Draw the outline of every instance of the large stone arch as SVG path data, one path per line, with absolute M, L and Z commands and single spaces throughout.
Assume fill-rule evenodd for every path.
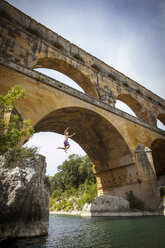
M 60 72 L 67 76 L 77 83 L 84 91 L 87 94 L 95 98 L 98 98 L 98 94 L 96 90 L 96 87 L 89 77 L 86 75 L 82 69 L 83 68 L 79 69 L 75 62 L 74 64 L 73 61 L 65 58 L 57 58 L 49 56 L 50 57 L 39 57 L 35 60 L 32 61 L 29 65 L 34 69 L 39 68 L 43 68 L 52 69 Z
M 131 108 L 131 109 L 139 119 L 145 122 L 154 125 L 152 124 L 156 125 L 155 121 L 150 112 L 147 110 L 145 108 L 141 103 L 132 96 L 124 93 L 117 95 L 117 100 L 119 100 L 123 102 Z
M 112 170 L 122 166 L 133 163 L 129 148 L 125 141 L 118 131 L 110 122 L 100 115 L 93 111 L 88 109 L 76 107 L 65 107 L 67 108 L 58 109 L 50 113 L 43 118 L 37 123 L 35 125 L 35 132 L 46 131 L 54 132 L 62 134 L 67 126 L 71 127 L 71 132 L 76 132 L 76 134 L 73 138 L 84 150 L 88 155 L 94 165 L 94 172 L 95 172 L 98 184 L 98 190 L 101 192 L 105 192 L 107 187 L 109 187 L 113 183 L 109 183 L 111 180 L 115 181 L 115 175 L 113 175 Z M 109 172 L 105 179 L 105 175 L 108 170 Z M 109 185 L 107 185 L 107 181 Z
M 40 73 L 30 70 L 19 65 L 12 67 L 6 67 L 2 65 L 0 67 L 1 76 L 0 85 L 0 93 L 5 95 L 10 88 L 15 85 L 19 85 L 26 89 L 27 95 L 23 100 L 17 102 L 16 107 L 18 111 L 24 119 L 31 119 L 32 124 L 37 132 L 44 130 L 47 123 L 49 127 L 47 130 L 62 133 L 65 127 L 69 125 L 74 128 L 74 132 L 82 132 L 80 136 L 75 135 L 74 140 L 79 143 L 89 156 L 95 166 L 95 171 L 98 184 L 98 190 L 99 194 L 110 194 L 125 197 L 125 193 L 132 190 L 139 199 L 145 200 L 148 192 L 153 193 L 147 185 L 145 192 L 143 186 L 146 183 L 148 185 L 145 175 L 143 181 L 143 173 L 139 173 L 139 160 L 135 160 L 134 150 L 137 145 L 141 143 L 150 148 L 153 141 L 159 138 L 163 139 L 164 133 L 141 122 L 113 108 L 110 108 L 98 101 L 66 86 L 61 85 L 57 82 L 45 76 L 43 80 Z M 154 185 L 150 177 L 150 185 L 153 184 L 152 189 L 156 188 L 156 183 L 154 178 Z M 54 126 L 56 121 L 59 125 Z M 55 129 L 51 130 L 50 127 L 55 127 Z M 154 195 L 149 195 L 153 199 Z M 139 156 L 141 157 L 141 151 Z M 146 167 L 145 163 L 143 167 Z M 51 126 L 49 125 L 52 121 Z
M 58 109 L 50 113 L 35 124 L 35 132 L 45 131 L 56 132 L 62 134 L 66 127 L 69 126 L 71 127 L 71 132 L 75 130 L 76 134 L 73 138 L 88 154 L 95 165 L 95 166 L 100 168 L 103 167 L 112 168 L 125 156 L 129 155 L 130 153 L 128 146 L 123 138 L 118 131 L 110 122 L 100 115 L 95 112 L 91 110 L 79 107 L 65 107 L 67 108 Z M 118 151 L 120 148 L 120 154 Z

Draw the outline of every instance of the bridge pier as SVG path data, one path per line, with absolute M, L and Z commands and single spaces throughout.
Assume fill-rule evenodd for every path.
M 98 191 L 98 195 L 109 195 L 120 196 L 126 198 L 126 193 L 132 191 L 135 196 L 141 200 L 144 204 L 144 208 L 147 210 L 158 210 L 159 206 L 160 206 L 161 200 L 157 182 L 157 178 L 152 156 L 152 150 L 140 144 L 136 147 L 135 151 L 135 163 L 129 163 L 122 166 L 110 169 L 106 169 L 105 171 L 101 171 L 99 172 L 94 170 L 97 179 Z
M 140 181 L 141 191 L 141 196 L 140 198 L 144 201 L 145 207 L 153 209 L 158 209 L 159 206 L 161 201 L 160 196 L 158 189 L 156 173 L 153 161 L 152 154 L 152 150 L 140 144 L 140 145 L 137 146 L 135 150 L 135 156 L 137 163 L 137 167 L 138 177 Z

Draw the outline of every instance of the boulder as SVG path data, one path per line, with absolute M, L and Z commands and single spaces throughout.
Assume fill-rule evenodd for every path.
M 122 197 L 115 196 L 109 195 L 101 195 L 103 196 L 96 197 L 92 203 L 91 204 L 90 208 L 91 214 L 94 213 L 118 213 L 131 211 L 130 210 L 129 202 L 125 199 Z
M 38 154 L 33 157 L 25 160 L 16 167 L 12 166 L 7 168 L 5 158 L 0 155 L 0 240 L 9 238 L 22 237 L 28 237 L 39 236 L 44 235 L 48 233 L 49 221 L 49 197 L 48 192 L 44 183 L 45 178 L 46 166 L 45 157 Z

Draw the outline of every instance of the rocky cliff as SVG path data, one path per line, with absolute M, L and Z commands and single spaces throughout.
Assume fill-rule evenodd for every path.
M 0 156 L 0 240 L 9 238 L 22 237 L 28 237 L 44 235 L 48 233 L 49 221 L 49 196 L 44 183 L 46 167 L 45 157 L 40 155 L 36 155 L 32 158 L 27 159 L 15 167 L 6 167 L 6 162 L 4 157 Z

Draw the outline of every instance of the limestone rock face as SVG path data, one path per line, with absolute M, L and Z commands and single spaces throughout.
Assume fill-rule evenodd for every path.
M 111 213 L 122 212 L 129 211 L 130 210 L 129 203 L 129 202 L 122 197 L 120 197 L 109 195 L 104 195 L 95 198 L 91 205 L 91 213 L 96 213 L 94 212 L 101 213 Z
M 0 240 L 16 237 L 28 237 L 44 235 L 48 233 L 49 221 L 49 196 L 44 183 L 46 168 L 45 156 L 37 155 L 33 158 L 27 159 L 22 163 L 18 166 L 14 168 L 6 168 L 5 163 L 4 157 L 0 156 Z

